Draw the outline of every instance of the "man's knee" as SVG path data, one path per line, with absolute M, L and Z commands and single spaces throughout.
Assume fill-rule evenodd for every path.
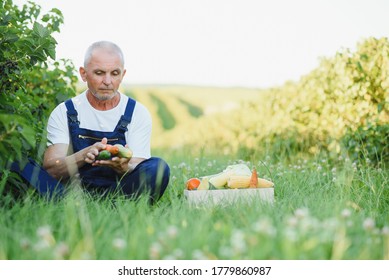
M 170 169 L 167 163 L 163 159 L 155 157 L 146 160 L 139 164 L 135 170 L 127 176 L 123 185 L 123 190 L 127 195 L 138 194 L 146 191 L 150 192 L 150 195 L 153 201 L 158 200 L 162 196 L 166 189 L 168 185 L 170 176 Z
M 160 191 L 164 192 L 169 182 L 170 174 L 170 169 L 168 165 L 163 159 L 154 157 L 149 159 L 151 167 L 152 172 L 151 172 L 155 182 L 156 191 L 158 191 L 157 188 L 160 188 Z

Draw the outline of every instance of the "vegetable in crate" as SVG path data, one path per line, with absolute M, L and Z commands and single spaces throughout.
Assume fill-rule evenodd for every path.
M 227 183 L 230 176 L 239 175 L 245 176 L 246 175 L 251 175 L 251 172 L 247 165 L 243 164 L 236 164 L 234 165 L 229 165 L 223 172 L 213 175 L 210 176 L 209 183 L 213 185 L 215 188 L 220 189 L 227 187 Z
M 250 188 L 258 188 L 258 175 L 255 167 L 254 166 L 252 173 L 249 185 Z
M 233 175 L 231 176 L 230 176 L 227 183 L 227 187 L 230 188 L 238 189 L 243 188 L 248 188 L 250 183 L 251 177 L 246 175 Z
M 196 190 L 199 186 L 201 182 L 200 179 L 196 178 L 189 178 L 191 179 L 187 180 L 186 184 L 186 188 L 189 190 Z
M 202 179 L 199 186 L 198 186 L 197 190 L 209 190 L 210 186 L 209 185 L 209 179 L 206 177 L 202 178 Z
M 251 171 L 247 165 L 243 164 L 237 164 L 233 165 L 230 165 L 220 173 L 208 176 L 210 185 L 218 189 L 231 188 L 265 188 L 274 186 L 273 182 L 269 181 L 265 179 L 259 178 L 257 172 L 255 168 Z

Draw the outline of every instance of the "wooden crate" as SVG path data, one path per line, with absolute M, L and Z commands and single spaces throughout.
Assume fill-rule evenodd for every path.
M 184 194 L 189 203 L 196 206 L 205 205 L 229 204 L 242 201 L 246 202 L 250 202 L 250 200 L 258 200 L 270 203 L 274 203 L 274 187 L 269 188 L 260 188 L 238 189 L 228 189 L 206 190 L 192 190 L 192 191 L 185 189 Z

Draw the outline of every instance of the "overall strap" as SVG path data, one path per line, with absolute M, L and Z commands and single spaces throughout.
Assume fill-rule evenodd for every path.
M 69 126 L 78 126 L 79 124 L 78 117 L 77 119 L 78 114 L 74 107 L 74 105 L 71 99 L 69 99 L 65 101 L 65 104 L 67 108 L 67 112 L 68 122 Z
M 128 100 L 124 114 L 125 115 L 122 115 L 115 129 L 125 133 L 128 129 L 127 127 L 129 123 L 131 123 L 133 112 L 135 107 L 136 101 L 130 98 L 128 98 Z

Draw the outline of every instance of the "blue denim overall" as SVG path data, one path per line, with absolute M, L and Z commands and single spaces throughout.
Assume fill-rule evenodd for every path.
M 81 181 L 87 190 L 104 194 L 118 189 L 128 196 L 134 197 L 145 191 L 150 192 L 150 196 L 152 200 L 156 200 L 162 196 L 169 182 L 170 170 L 168 166 L 162 159 L 153 157 L 138 164 L 132 172 L 123 176 L 119 176 L 114 170 L 108 167 L 94 166 L 90 164 L 86 164 L 79 169 Z M 67 109 L 68 126 L 73 147 L 73 151 L 77 152 L 96 143 L 101 141 L 105 136 L 108 140 L 108 144 L 126 144 L 125 134 L 131 121 L 136 101 L 128 97 L 128 100 L 124 115 L 122 115 L 113 132 L 106 132 L 96 131 L 79 127 L 78 114 L 74 107 L 73 103 L 70 99 L 65 102 Z

